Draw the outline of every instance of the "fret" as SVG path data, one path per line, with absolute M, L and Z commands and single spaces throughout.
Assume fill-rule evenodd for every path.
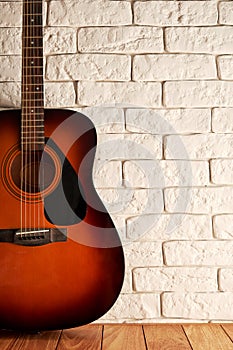
M 43 119 L 34 119 L 32 120 L 28 121 L 30 120 L 27 121 L 30 125 L 34 122 L 41 122 L 45 120 Z M 25 122 L 26 124 L 26 121 Z
M 40 122 L 40 123 L 44 121 L 44 119 L 34 119 L 29 121 L 28 119 L 27 121 L 31 126 L 31 124 L 34 125 L 31 123 L 36 122 Z M 26 124 L 26 121 L 25 122 Z
M 40 137 L 30 138 L 31 137 L 27 135 L 27 137 L 25 134 L 24 138 L 21 134 L 21 141 L 25 143 L 26 144 L 32 142 L 32 143 L 37 142 L 44 142 L 45 140 L 45 138 L 44 137 Z
M 36 74 L 38 75 L 32 74 L 26 74 L 27 77 L 33 77 L 38 78 L 36 77 L 41 77 L 44 75 L 38 74 L 40 75 Z
M 39 84 L 40 83 L 27 83 L 27 86 L 35 86 Z
M 44 138 L 44 135 L 38 135 L 32 132 L 30 132 L 24 131 L 26 132 L 22 132 L 21 135 L 22 140 L 27 139 L 33 139 L 37 138 L 42 139 Z
M 27 129 L 29 130 L 26 129 L 22 131 L 21 134 L 33 134 L 35 131 L 37 136 L 38 133 L 38 135 L 41 134 L 44 138 L 44 130 L 37 130 L 31 129 L 33 130 Z
M 31 58 L 40 58 L 42 61 L 42 57 L 40 56 L 25 56 L 22 58 L 26 59 Z
M 28 142 L 22 141 L 21 144 L 24 145 L 30 145 L 30 144 L 34 146 L 36 146 L 34 142 L 35 141 L 26 141 Z M 37 141 L 36 144 L 44 145 L 44 141 Z
M 21 124 L 21 127 L 25 130 L 28 128 L 36 128 L 34 127 L 40 128 L 44 128 L 44 125 L 40 124 L 42 123 L 41 121 L 36 124 L 31 123 L 25 124 Z M 44 120 L 43 121 L 44 123 Z
M 29 39 L 27 38 L 33 39 L 31 38 L 35 39 L 33 38 L 38 39 L 38 38 L 41 39 L 43 38 L 43 36 L 37 36 L 39 35 L 35 36 L 33 36 L 29 35 L 31 36 L 26 35 L 25 34 L 24 39 Z
M 30 123 L 30 126 L 32 122 L 44 122 L 44 119 L 38 119 L 36 120 L 30 121 L 32 120 L 28 121 L 30 120 L 26 121 L 23 121 L 23 123 L 27 123 L 26 122 Z
M 28 143 L 27 142 L 27 141 L 30 142 L 32 142 L 36 140 L 37 139 L 42 142 L 43 139 L 44 141 L 44 136 L 34 137 L 26 136 L 28 137 L 21 137 L 22 142 Z
M 36 124 L 31 123 L 25 124 L 21 124 L 22 128 L 25 130 L 28 128 L 36 128 L 34 127 L 40 128 L 44 128 L 44 125 L 42 125 L 42 121 L 41 121 Z M 38 131 L 40 131 L 39 129 Z M 44 123 L 44 120 L 43 121 Z
M 29 23 L 24 23 L 23 30 L 24 28 L 24 26 L 27 25 L 27 27 L 30 29 L 28 30 L 35 28 L 39 28 L 37 27 L 41 28 L 41 23 L 37 24 L 33 24 L 36 22 L 32 22 L 30 20 Z
M 21 99 L 22 103 L 23 102 L 31 101 L 31 99 Z M 44 101 L 44 99 L 36 99 L 36 101 Z M 30 106 L 29 108 L 38 107 L 36 106 Z
M 42 94 L 42 92 L 40 91 L 24 91 L 21 93 L 31 95 L 36 94 L 39 95 L 37 94 Z

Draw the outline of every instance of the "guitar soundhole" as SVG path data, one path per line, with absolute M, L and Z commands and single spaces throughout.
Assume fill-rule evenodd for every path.
M 53 160 L 48 153 L 44 152 L 44 154 L 40 151 L 33 151 L 23 156 L 19 154 L 14 160 L 12 164 L 12 178 L 15 184 L 18 188 L 22 188 L 22 192 L 33 193 L 37 193 L 42 192 L 49 187 L 52 183 L 55 177 L 56 171 L 55 165 Z M 25 160 L 22 163 L 22 158 Z
M 8 191 L 22 200 L 33 200 L 37 201 L 42 199 L 42 195 L 45 196 L 55 189 L 61 179 L 61 167 L 59 159 L 54 151 L 50 148 L 46 146 L 46 151 L 34 150 L 22 153 L 19 148 L 14 147 L 6 156 L 3 167 L 3 179 Z

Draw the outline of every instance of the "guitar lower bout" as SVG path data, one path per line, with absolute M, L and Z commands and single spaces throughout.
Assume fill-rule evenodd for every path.
M 24 330 L 38 330 L 68 328 L 88 323 L 102 316 L 115 302 L 120 292 L 124 277 L 124 256 L 119 236 L 109 215 L 94 188 L 92 178 L 92 170 L 96 146 L 96 134 L 93 124 L 82 114 L 66 110 L 45 110 L 44 120 L 45 142 L 43 149 L 22 149 L 19 140 L 21 120 L 21 110 L 0 112 L 0 136 L 1 142 L 0 163 L 1 167 L 0 192 L 0 202 L 5 204 L 0 209 L 0 327 L 7 329 Z

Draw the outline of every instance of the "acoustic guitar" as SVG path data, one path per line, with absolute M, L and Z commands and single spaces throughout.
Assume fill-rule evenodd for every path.
M 96 131 L 91 121 L 85 115 L 70 110 L 44 109 L 42 9 L 42 0 L 23 0 L 22 63 L 21 110 L 0 111 L 0 163 L 1 167 L 0 196 L 0 328 L 29 331 L 49 330 L 74 327 L 85 324 L 97 319 L 109 310 L 116 300 L 120 292 L 124 277 L 124 257 L 121 242 L 116 229 L 109 215 L 97 194 L 92 182 L 92 169 L 96 147 Z

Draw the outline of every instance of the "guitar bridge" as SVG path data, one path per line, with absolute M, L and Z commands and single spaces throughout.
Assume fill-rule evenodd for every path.
M 0 230 L 0 242 L 5 242 L 12 243 L 20 245 L 29 246 L 38 246 L 47 244 L 55 242 L 65 242 L 67 239 L 67 229 L 56 229 L 52 228 L 50 229 L 31 229 L 19 230 L 21 229 L 15 230 Z

